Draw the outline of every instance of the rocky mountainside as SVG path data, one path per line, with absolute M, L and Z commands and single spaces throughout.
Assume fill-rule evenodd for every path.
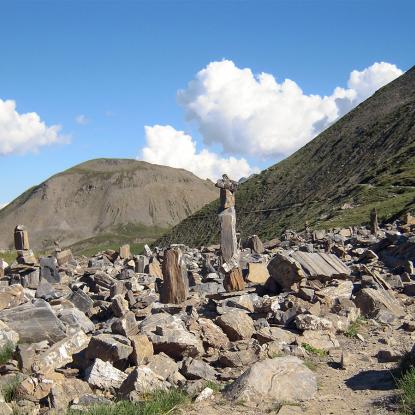
M 237 225 L 242 237 L 255 233 L 265 238 L 276 237 L 286 228 L 303 229 L 307 220 L 313 228 L 328 228 L 366 223 L 370 210 L 377 207 L 381 221 L 389 220 L 414 207 L 415 193 L 415 66 L 399 78 L 379 90 L 375 94 L 291 156 L 243 183 L 236 195 Z M 208 244 L 217 240 L 219 230 L 217 215 L 218 201 L 207 206 L 177 226 L 157 243 L 163 245 L 173 242 L 193 245 Z
M 63 245 L 69 245 L 82 240 L 104 234 L 108 236 L 109 242 L 119 234 L 126 234 L 125 227 L 134 238 L 148 238 L 164 229 L 171 227 L 216 198 L 217 194 L 211 182 L 202 180 L 185 170 L 150 164 L 142 161 L 122 159 L 98 159 L 83 163 L 50 178 L 41 184 L 28 190 L 0 211 L 0 249 L 12 247 L 13 230 L 17 223 L 25 223 L 33 238 L 35 250 L 44 249 L 57 240 Z

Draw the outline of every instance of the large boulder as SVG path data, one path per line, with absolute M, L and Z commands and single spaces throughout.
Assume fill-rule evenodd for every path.
M 88 359 L 93 359 L 98 358 L 104 361 L 108 361 L 114 363 L 128 358 L 132 354 L 133 350 L 128 339 L 119 335 L 102 334 L 92 337 L 86 350 L 85 354 Z
M 0 319 L 7 324 L 10 328 L 18 333 L 20 337 L 20 342 L 25 343 L 37 343 L 46 340 L 53 344 L 65 338 L 66 336 L 66 329 L 64 325 L 56 316 L 50 305 L 44 300 L 38 299 L 30 303 L 26 303 L 19 306 L 4 310 L 0 312 Z
M 377 317 L 380 312 L 386 311 L 397 317 L 404 315 L 405 313 L 403 308 L 390 292 L 383 289 L 364 288 L 358 292 L 354 301 L 356 305 L 361 311 L 362 314 L 367 317 L 373 318 Z
M 142 321 L 140 327 L 142 334 L 145 334 L 153 344 L 154 350 L 157 353 L 163 352 L 173 358 L 177 359 L 186 356 L 194 357 L 204 352 L 202 341 L 187 330 L 183 322 L 179 317 L 160 313 L 149 316 Z
M 181 372 L 187 379 L 192 380 L 202 379 L 216 381 L 216 372 L 214 368 L 213 368 L 207 363 L 201 360 L 191 358 L 187 358 L 183 360 Z
M 72 356 L 86 348 L 89 342 L 89 337 L 82 331 L 78 331 L 78 332 L 54 344 L 48 349 L 40 354 L 36 359 L 36 372 L 45 373 L 55 370 L 54 369 L 62 367 L 71 362 L 72 362 Z
M 143 394 L 152 392 L 153 391 L 167 389 L 170 385 L 169 383 L 164 381 L 161 377 L 157 375 L 148 367 L 136 367 L 127 377 L 120 387 L 118 393 L 119 397 L 132 401 L 139 400 Z
M 303 278 L 324 280 L 339 279 L 345 278 L 350 275 L 351 271 L 338 257 L 333 254 L 319 253 L 311 253 L 299 251 L 295 251 L 289 254 L 287 253 L 277 253 L 268 265 L 268 269 L 272 278 L 276 281 L 279 286 L 284 289 L 289 289 L 295 283 L 300 282 Z
M 234 310 L 226 313 L 220 316 L 216 319 L 216 323 L 225 333 L 229 338 L 232 341 L 247 339 L 251 338 L 251 337 L 255 331 L 253 321 L 244 311 Z
M 261 403 L 266 402 L 275 403 L 280 402 L 298 402 L 308 400 L 313 398 L 317 391 L 317 381 L 313 372 L 305 366 L 299 358 L 291 356 L 272 358 L 255 363 L 238 378 L 226 389 L 224 393 L 227 398 L 232 400 Z
M 118 389 L 125 380 L 128 375 L 121 371 L 116 368 L 109 362 L 105 362 L 100 359 L 95 359 L 92 365 L 86 370 L 85 375 L 85 380 L 93 387 L 105 390 L 113 390 Z

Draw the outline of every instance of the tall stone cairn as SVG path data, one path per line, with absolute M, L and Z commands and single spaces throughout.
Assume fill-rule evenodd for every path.
M 221 179 L 217 181 L 216 185 L 220 190 L 220 205 L 219 220 L 221 228 L 221 235 L 220 244 L 221 250 L 222 268 L 225 273 L 224 284 L 225 290 L 229 292 L 242 290 L 246 287 L 242 276 L 242 272 L 239 266 L 239 252 L 237 243 L 236 230 L 235 194 L 238 185 L 236 181 L 230 180 L 225 173 Z
M 23 225 L 17 225 L 14 230 L 14 241 L 15 247 L 17 254 L 17 262 L 20 264 L 33 265 L 37 264 L 37 260 L 34 255 L 31 249 L 30 249 L 28 233 L 26 229 Z

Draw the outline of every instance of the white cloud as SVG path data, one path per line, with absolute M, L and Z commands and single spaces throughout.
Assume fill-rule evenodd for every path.
M 273 157 L 282 157 L 290 154 L 304 145 L 333 122 L 375 92 L 377 89 L 404 73 L 394 65 L 384 62 L 376 63 L 362 71 L 353 70 L 350 74 L 347 88 L 336 87 L 331 96 L 306 95 L 294 81 L 287 79 L 279 83 L 273 75 L 264 73 L 255 76 L 249 68 L 240 69 L 232 61 L 224 60 L 219 62 L 213 62 L 197 73 L 195 79 L 188 83 L 187 88 L 178 92 L 178 101 L 184 107 L 188 120 L 196 123 L 206 145 L 220 144 L 226 153 L 264 158 Z
M 85 125 L 89 123 L 89 119 L 83 114 L 81 114 L 75 117 L 75 122 L 80 125 Z
M 0 155 L 5 155 L 15 153 L 24 153 L 37 150 L 42 146 L 62 142 L 66 142 L 67 138 L 59 134 L 61 127 L 58 125 L 47 126 L 40 118 L 38 114 L 33 112 L 30 113 L 20 114 L 16 111 L 16 103 L 12 100 L 6 100 L 4 101 L 0 99 Z
M 234 157 L 224 158 L 220 158 L 220 156 L 205 149 L 199 152 L 196 149 L 196 144 L 190 135 L 186 134 L 182 131 L 178 131 L 169 125 L 156 125 L 152 126 L 145 126 L 146 146 L 141 151 L 139 158 L 147 162 L 185 169 L 190 171 L 204 179 L 208 178 L 215 179 L 219 178 L 223 173 L 227 173 L 231 177 L 237 179 L 248 176 L 254 172 L 258 172 L 258 168 L 251 168 L 245 159 L 237 159 Z

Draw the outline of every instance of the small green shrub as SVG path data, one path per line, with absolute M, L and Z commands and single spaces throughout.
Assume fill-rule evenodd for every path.
M 10 361 L 13 356 L 14 350 L 15 350 L 15 346 L 12 342 L 8 342 L 7 344 L 0 348 L 0 364 L 4 364 Z
M 345 336 L 352 338 L 356 337 L 362 325 L 366 323 L 366 320 L 362 317 L 358 317 L 355 321 L 351 323 L 349 327 L 344 333 Z
M 415 368 L 412 367 L 404 373 L 401 378 L 397 380 L 397 384 L 398 388 L 402 391 L 401 400 L 401 411 L 402 415 L 411 415 L 415 413 Z
M 204 387 L 207 388 L 207 387 L 213 390 L 214 392 L 215 393 L 220 392 L 223 388 L 224 387 L 220 384 L 213 381 L 207 381 Z
M 322 357 L 327 355 L 327 352 L 321 349 L 316 348 L 307 343 L 302 343 L 302 347 L 309 353 Z
M 17 389 L 21 383 L 21 379 L 17 374 L 14 379 L 13 379 L 8 383 L 4 384 L 2 388 L 2 392 L 5 402 L 9 403 L 15 400 L 16 396 Z
M 172 389 L 167 391 L 158 391 L 145 395 L 142 401 L 137 402 L 121 401 L 117 403 L 109 405 L 99 405 L 92 407 L 86 411 L 70 410 L 66 415 L 149 415 L 163 415 L 174 412 L 174 409 L 189 402 L 188 396 L 183 392 L 176 389 Z

